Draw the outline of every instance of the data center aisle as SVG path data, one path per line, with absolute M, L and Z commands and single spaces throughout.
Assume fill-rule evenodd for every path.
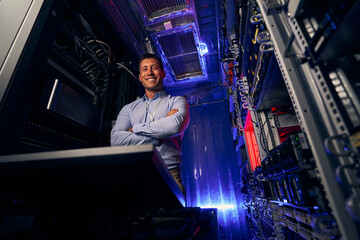
M 237 162 L 235 150 L 230 130 L 230 122 L 226 102 L 222 101 L 220 102 L 190 106 L 190 124 L 184 136 L 183 147 L 183 176 L 186 189 L 188 207 L 218 208 L 219 239 L 248 239 L 248 232 L 246 227 L 242 205 L 242 198 L 240 192 L 238 183 L 240 182 L 239 170 L 239 166 Z

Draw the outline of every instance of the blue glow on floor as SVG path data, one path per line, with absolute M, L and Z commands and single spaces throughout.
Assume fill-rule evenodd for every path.
M 236 158 L 235 149 L 232 138 L 230 122 L 227 107 L 225 102 L 219 102 L 215 103 L 195 106 L 190 106 L 190 124 L 184 136 L 183 147 L 183 178 L 185 182 L 187 206 L 191 207 L 212 208 L 218 208 L 218 213 L 217 218 L 219 226 L 220 239 L 249 239 L 244 217 L 242 200 L 238 183 L 240 182 L 238 162 Z
M 200 206 L 200 208 L 215 208 L 219 210 L 223 210 L 234 209 L 234 205 L 232 204 L 222 204 L 218 205 L 210 205 Z

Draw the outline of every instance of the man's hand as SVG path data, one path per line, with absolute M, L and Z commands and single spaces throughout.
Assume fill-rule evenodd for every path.
M 167 117 L 172 115 L 179 111 L 178 109 L 173 109 L 169 111 L 166 116 Z

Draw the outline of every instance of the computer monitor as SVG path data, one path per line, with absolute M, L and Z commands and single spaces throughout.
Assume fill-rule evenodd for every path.
M 185 199 L 180 189 L 175 182 L 157 151 L 152 145 L 105 147 L 23 154 L 9 155 L 0 156 L 0 211 L 5 211 L 13 209 L 36 209 L 43 224 L 49 219 L 61 220 L 65 223 L 76 220 L 76 224 L 83 220 L 98 221 L 99 216 L 110 215 L 117 217 L 142 216 L 158 209 L 179 209 L 185 206 Z

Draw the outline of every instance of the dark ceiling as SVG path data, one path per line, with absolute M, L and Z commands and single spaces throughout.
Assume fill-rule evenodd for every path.
M 219 86 L 221 70 L 220 61 L 224 53 L 221 53 L 223 38 L 221 30 L 224 24 L 222 9 L 218 0 L 190 0 L 162 1 L 140 0 L 93 0 L 89 1 L 79 1 L 71 3 L 81 12 L 100 36 L 97 37 L 107 40 L 113 51 L 117 52 L 118 61 L 121 61 L 121 56 L 130 52 L 137 57 L 146 52 L 150 52 L 160 55 L 164 61 L 167 74 L 164 82 L 165 88 L 169 93 L 176 95 L 185 95 L 190 99 L 207 98 L 209 102 L 223 97 L 223 91 Z

